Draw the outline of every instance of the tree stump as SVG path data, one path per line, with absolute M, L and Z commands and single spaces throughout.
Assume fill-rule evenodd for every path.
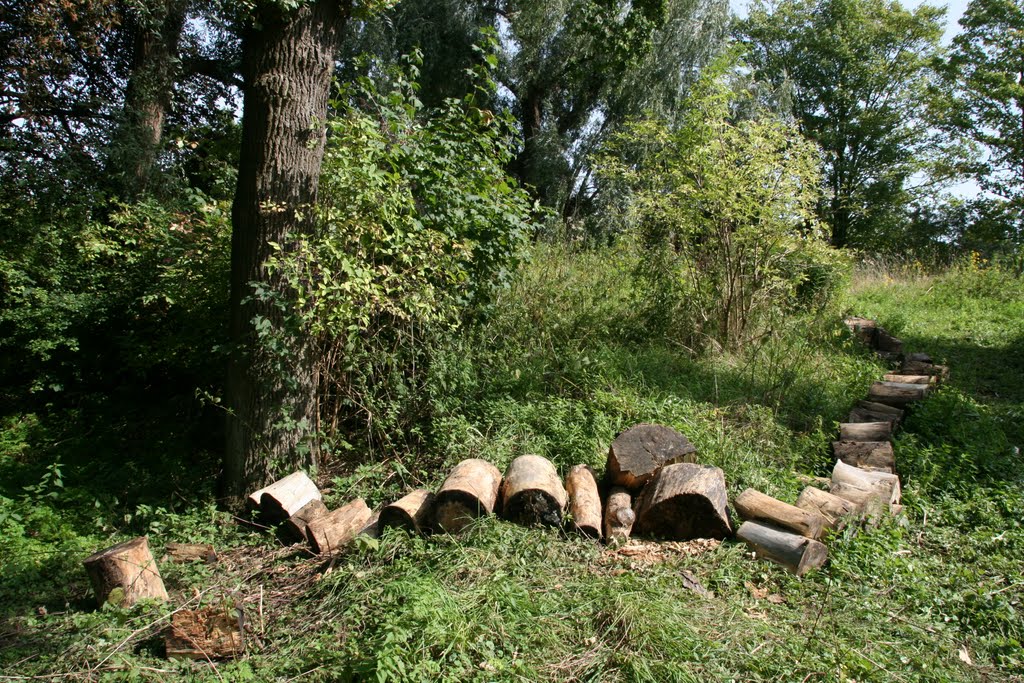
M 434 510 L 434 494 L 425 489 L 417 489 L 398 500 L 383 508 L 379 514 L 378 527 L 381 532 L 387 528 L 400 528 L 412 533 L 424 533 L 429 530 L 432 523 Z
M 613 547 L 620 547 L 628 542 L 636 517 L 632 507 L 631 495 L 627 489 L 620 487 L 615 487 L 610 490 L 604 513 L 604 536 L 606 544 Z
M 328 509 L 321 499 L 315 499 L 310 501 L 299 510 L 289 517 L 280 528 L 280 535 L 284 541 L 295 543 L 300 542 L 309 542 L 308 526 L 313 520 L 328 514 Z
M 838 460 L 855 467 L 891 473 L 895 473 L 895 458 L 892 445 L 889 441 L 832 441 L 833 451 Z
M 210 607 L 194 610 L 179 610 L 172 615 L 172 620 L 165 639 L 167 657 L 173 659 L 185 658 L 199 660 L 233 658 L 243 654 L 245 647 L 243 628 L 243 619 L 240 608 L 221 606 L 223 607 Z
M 727 508 L 727 497 L 724 474 L 720 468 L 689 463 L 681 463 L 664 467 L 655 474 L 651 482 L 645 487 L 636 504 L 636 523 L 634 529 L 636 534 L 671 540 L 689 540 L 697 538 L 711 538 L 722 539 L 732 534 Z
M 874 382 L 870 388 L 868 398 L 872 402 L 881 403 L 895 407 L 902 408 L 911 403 L 923 399 L 927 394 L 928 389 L 927 385 L 911 384 L 901 384 L 889 382 Z
M 893 427 L 892 422 L 886 421 L 879 422 L 845 423 L 840 424 L 840 432 L 839 436 L 841 441 L 884 441 L 888 440 L 892 437 Z
M 542 525 L 551 526 L 560 526 L 567 501 L 566 492 L 555 468 L 547 459 L 536 455 L 524 455 L 515 459 L 506 472 L 501 488 L 502 514 L 505 519 L 528 526 Z
M 827 560 L 827 548 L 821 542 L 758 522 L 748 521 L 741 524 L 736 536 L 742 540 L 759 556 L 781 565 L 796 576 L 802 576 L 812 569 L 820 568 Z
M 285 521 L 312 500 L 320 500 L 322 496 L 314 483 L 303 471 L 299 470 L 251 494 L 248 499 L 248 505 L 259 508 L 261 521 L 268 524 L 275 524 Z
M 344 506 L 310 521 L 307 527 L 307 534 L 312 550 L 318 554 L 335 554 L 355 537 L 365 526 L 372 513 L 363 499 L 357 498 Z
M 155 561 L 149 547 L 147 537 L 139 537 L 97 552 L 85 559 L 83 563 L 89 577 L 99 606 L 109 601 L 117 605 L 128 606 L 135 604 L 138 600 L 148 598 L 167 600 L 168 596 Z
M 797 507 L 810 511 L 816 511 L 823 518 L 826 528 L 833 530 L 840 530 L 845 524 L 847 517 L 854 515 L 857 511 L 856 505 L 845 499 L 814 487 L 807 487 L 801 493 L 796 503 Z
M 683 434 L 667 426 L 651 424 L 639 424 L 619 434 L 610 446 L 605 474 L 613 486 L 621 486 L 635 492 L 649 482 L 657 471 L 664 466 L 685 462 L 693 462 L 696 449 Z
M 767 523 L 815 540 L 820 537 L 825 526 L 825 519 L 816 511 L 811 511 L 785 503 L 749 487 L 734 499 L 734 506 L 740 516 L 746 520 Z
M 217 554 L 212 544 L 199 544 L 177 543 L 167 543 L 165 547 L 166 559 L 175 562 L 182 562 L 203 561 L 204 563 L 211 564 L 217 562 Z
M 477 517 L 494 513 L 498 498 L 501 479 L 501 473 L 493 464 L 481 459 L 468 459 L 462 461 L 455 466 L 442 485 L 435 498 L 435 523 L 438 530 L 455 534 Z
M 600 496 L 595 474 L 589 466 L 580 464 L 573 467 L 566 476 L 565 487 L 569 502 L 569 510 L 573 525 L 578 532 L 592 538 L 601 538 L 602 509 Z

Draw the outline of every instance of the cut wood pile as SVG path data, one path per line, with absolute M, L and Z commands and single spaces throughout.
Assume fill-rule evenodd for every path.
M 305 472 L 297 471 L 251 494 L 246 503 L 259 523 L 274 527 L 284 543 L 304 543 L 311 553 L 330 559 L 361 534 L 373 536 L 390 527 L 417 534 L 458 533 L 482 516 L 495 515 L 522 525 L 556 527 L 605 542 L 614 549 L 625 545 L 634 536 L 670 542 L 737 537 L 748 545 L 756 557 L 772 561 L 799 575 L 822 566 L 828 559 L 827 535 L 851 524 L 901 512 L 901 487 L 892 439 L 905 411 L 927 396 L 949 371 L 922 353 L 903 355 L 902 343 L 872 320 L 853 318 L 845 320 L 852 333 L 885 358 L 899 360 L 900 368 L 872 384 L 865 399 L 855 403 L 832 445 L 835 462 L 830 480 L 815 479 L 791 504 L 748 488 L 731 501 L 742 523 L 736 528 L 729 511 L 725 473 L 719 468 L 699 463 L 697 448 L 677 430 L 664 425 L 638 424 L 620 433 L 610 444 L 603 479 L 589 465 L 576 465 L 562 478 L 553 464 L 537 454 L 517 457 L 503 473 L 485 459 L 466 459 L 455 466 L 436 492 L 419 488 L 374 512 L 358 497 L 331 511 L 323 502 L 321 492 Z M 141 598 L 169 599 L 145 536 L 96 553 L 84 561 L 99 602 L 130 604 Z M 245 646 L 241 609 L 209 608 L 176 611 L 166 638 L 168 656 L 211 659 L 238 656 Z M 217 554 L 211 545 L 167 544 L 165 560 L 217 562 Z

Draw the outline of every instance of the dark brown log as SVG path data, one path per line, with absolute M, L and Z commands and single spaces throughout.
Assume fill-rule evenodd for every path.
M 372 513 L 363 499 L 357 498 L 344 506 L 315 519 L 310 522 L 307 527 L 307 534 L 312 550 L 318 554 L 335 554 L 348 543 L 364 528 Z
M 902 353 L 903 345 L 902 341 L 889 333 L 884 328 L 878 327 L 875 339 L 875 344 L 874 348 L 881 352 L 889 354 L 898 354 Z
M 285 521 L 279 530 L 283 540 L 294 543 L 299 542 L 308 542 L 308 525 L 314 520 L 328 513 L 328 509 L 321 499 L 315 499 L 310 501 Z
M 819 538 L 825 525 L 825 519 L 818 513 L 787 504 L 749 487 L 734 499 L 734 507 L 743 519 L 767 523 L 813 539 Z
M 502 512 L 503 517 L 511 521 L 529 526 L 537 525 L 560 526 L 567 501 L 566 492 L 555 468 L 547 459 L 536 455 L 524 455 L 515 459 L 506 472 L 501 488 Z
M 874 382 L 869 391 L 868 400 L 874 402 L 881 403 L 895 407 L 902 408 L 911 403 L 922 399 L 927 395 L 928 387 L 924 385 L 912 384 L 901 384 L 889 382 Z
M 217 562 L 217 554 L 212 544 L 199 544 L 177 543 L 167 543 L 165 547 L 166 559 L 173 562 L 185 562 L 200 561 L 210 564 Z
M 838 530 L 845 526 L 846 519 L 856 513 L 856 506 L 845 499 L 814 487 L 806 487 L 800 495 L 797 501 L 797 507 L 807 510 L 813 510 L 819 513 L 825 521 L 826 529 Z
M 604 513 L 604 537 L 607 544 L 614 547 L 619 547 L 626 544 L 630 536 L 636 517 L 632 507 L 631 496 L 627 489 L 620 487 L 615 487 L 610 490 Z
M 468 459 L 458 463 L 443 483 L 435 498 L 435 523 L 438 530 L 456 533 L 477 517 L 494 513 L 497 502 L 501 480 L 501 473 L 493 464 L 481 459 Z
M 250 494 L 246 503 L 252 508 L 259 509 L 261 523 L 274 524 L 285 521 L 312 500 L 320 500 L 322 496 L 315 484 L 304 471 L 298 470 L 275 482 Z
M 400 528 L 412 533 L 424 533 L 428 531 L 432 523 L 434 510 L 434 494 L 425 489 L 417 489 L 391 504 L 381 510 L 378 521 L 378 527 L 381 532 L 387 528 Z
M 884 404 L 867 401 L 859 401 L 857 405 L 850 413 L 848 417 L 848 422 L 854 423 L 867 422 L 876 422 L 887 421 L 893 423 L 894 426 L 900 422 L 902 418 L 903 411 Z
M 243 626 L 244 620 L 240 607 L 219 606 L 192 610 L 179 610 L 174 613 L 165 640 L 167 657 L 173 659 L 183 658 L 201 660 L 233 658 L 243 654 L 245 647 Z
M 693 462 L 696 449 L 683 434 L 667 426 L 651 424 L 639 424 L 619 434 L 610 446 L 606 469 L 606 475 L 613 486 L 621 486 L 635 492 L 649 482 L 657 471 L 664 466 L 684 462 Z
M 847 441 L 882 441 L 889 440 L 892 436 L 893 426 L 891 422 L 887 421 L 879 422 L 847 423 L 840 424 L 840 440 Z
M 901 374 L 916 375 L 926 375 L 935 376 L 940 381 L 948 379 L 949 369 L 945 366 L 918 361 L 906 360 L 902 365 L 900 370 Z
M 895 473 L 895 459 L 892 444 L 887 441 L 836 441 L 832 443 L 834 455 L 844 463 L 863 469 L 867 469 L 891 473 Z
M 589 466 L 580 464 L 572 468 L 566 477 L 565 487 L 569 502 L 569 511 L 573 525 L 578 532 L 593 538 L 601 538 L 602 514 L 602 509 L 600 496 L 595 474 Z
M 731 535 L 732 531 L 727 508 L 727 497 L 724 474 L 720 468 L 689 463 L 681 463 L 664 467 L 658 471 L 639 497 L 635 508 L 637 519 L 634 529 L 636 534 L 672 540 L 688 540 L 698 538 L 724 538 Z
M 139 537 L 97 552 L 85 559 L 83 563 L 89 577 L 98 602 L 101 606 L 108 601 L 121 606 L 129 606 L 141 599 L 150 598 L 160 600 L 167 600 L 168 596 L 155 561 L 149 547 L 147 537 Z
M 883 381 L 904 384 L 915 384 L 926 385 L 935 384 L 937 380 L 936 376 L 930 375 L 890 374 L 883 375 Z
M 893 506 L 899 503 L 901 498 L 901 489 L 899 477 L 893 474 L 863 470 L 846 464 L 841 461 L 837 461 L 833 469 L 830 491 L 834 494 L 864 507 L 873 498 L 877 498 L 882 504 L 885 509 L 891 511 Z
M 781 565 L 794 574 L 801 576 L 814 569 L 820 568 L 827 560 L 828 555 L 826 547 L 818 541 L 765 524 L 751 521 L 742 523 L 737 533 L 737 537 L 744 541 L 758 556 Z

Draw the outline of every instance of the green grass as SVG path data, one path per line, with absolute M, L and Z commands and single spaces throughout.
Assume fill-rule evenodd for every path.
M 1020 680 L 1024 673 L 1022 602 L 1024 598 L 1024 488 L 1018 448 L 1024 444 L 1024 284 L 1010 275 L 969 263 L 941 274 L 910 279 L 856 278 L 842 308 L 877 319 L 915 350 L 928 351 L 951 367 L 951 381 L 910 415 L 895 445 L 908 508 L 901 518 L 829 540 L 830 565 L 800 580 L 752 558 L 734 541 L 648 566 L 577 538 L 486 519 L 458 537 L 410 538 L 400 533 L 358 543 L 330 567 L 276 544 L 272 536 L 241 527 L 212 501 L 215 461 L 177 407 L 126 412 L 125 405 L 108 400 L 84 409 L 12 413 L 0 433 L 0 514 L 18 513 L 0 523 L 0 671 L 5 675 L 67 674 L 69 678 L 234 680 L 871 681 Z M 724 468 L 731 495 L 751 485 L 792 503 L 802 486 L 797 475 L 826 475 L 835 424 L 886 368 L 844 334 L 840 312 L 782 320 L 760 346 L 743 353 L 694 358 L 670 339 L 651 339 L 630 302 L 629 254 L 538 250 L 521 278 L 503 297 L 490 321 L 437 357 L 427 387 L 435 411 L 425 451 L 393 455 L 332 471 L 327 498 L 333 504 L 358 494 L 377 506 L 415 485 L 437 486 L 450 466 L 464 457 L 483 457 L 504 468 L 519 453 L 540 453 L 564 469 L 581 461 L 603 468 L 607 445 L 620 429 L 644 420 L 678 427 L 697 445 L 702 461 Z M 158 635 L 171 606 L 93 609 L 80 561 L 91 549 L 147 531 L 158 554 L 168 540 L 207 540 L 224 550 L 221 563 L 209 566 L 161 566 L 175 605 L 241 601 L 250 628 L 248 655 L 219 665 L 164 660 Z M 708 599 L 684 588 L 682 571 L 694 574 L 715 596 Z M 53 462 L 62 462 L 60 487 L 44 476 Z

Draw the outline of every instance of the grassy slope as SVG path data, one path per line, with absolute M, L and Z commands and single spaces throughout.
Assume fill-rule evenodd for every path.
M 909 505 L 904 520 L 831 540 L 829 568 L 800 581 L 750 557 L 734 542 L 648 566 L 578 539 L 486 520 L 459 538 L 410 539 L 399 534 L 360 544 L 329 569 L 275 546 L 270 537 L 240 530 L 213 507 L 176 495 L 163 501 L 131 496 L 131 482 L 118 499 L 89 508 L 96 487 L 95 465 L 67 464 L 64 489 L 45 499 L 52 486 L 21 492 L 55 456 L 79 464 L 50 418 L 9 418 L 0 468 L 0 496 L 37 500 L 36 511 L 21 521 L 5 520 L 0 545 L 0 668 L 6 673 L 88 672 L 117 678 L 284 679 L 463 680 L 1007 680 L 1024 673 L 1021 622 L 1024 490 L 1014 445 L 1023 444 L 1024 307 L 1021 283 L 967 267 L 944 277 L 906 281 L 856 281 L 847 306 L 902 335 L 911 350 L 927 350 L 951 365 L 954 380 L 910 418 L 896 445 Z M 524 451 L 547 455 L 563 469 L 579 461 L 603 467 L 603 453 L 615 432 L 637 421 L 659 421 L 679 427 L 698 447 L 704 461 L 724 467 L 732 494 L 752 485 L 791 502 L 801 489 L 795 473 L 826 474 L 826 447 L 835 423 L 884 368 L 844 336 L 838 321 L 789 321 L 755 353 L 692 362 L 680 348 L 647 342 L 625 296 L 629 263 L 610 254 L 576 257 L 542 251 L 477 340 L 458 343 L 437 364 L 429 389 L 440 412 L 432 427 L 436 445 L 432 452 L 365 465 L 334 478 L 328 498 L 336 502 L 357 494 L 378 505 L 412 484 L 438 485 L 446 468 L 463 457 L 484 456 L 502 467 Z M 77 564 L 86 551 L 109 541 L 113 533 L 153 532 L 153 543 L 206 538 L 227 549 L 220 565 L 163 568 L 178 603 L 204 590 L 203 601 L 242 600 L 249 616 L 251 653 L 242 661 L 220 665 L 169 663 L 159 657 L 159 620 L 166 607 L 88 611 L 88 592 Z M 168 489 L 186 489 L 193 468 L 166 465 Z M 681 572 L 691 571 L 717 597 L 708 600 L 684 588 Z

